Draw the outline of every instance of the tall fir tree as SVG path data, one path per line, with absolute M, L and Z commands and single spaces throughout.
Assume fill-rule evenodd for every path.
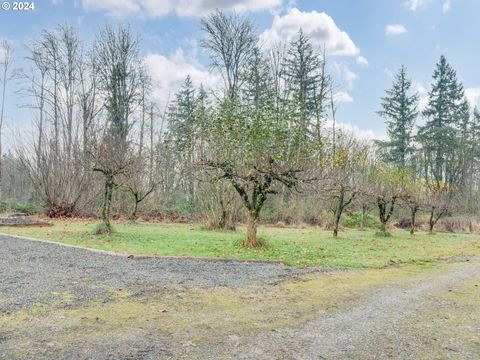
M 433 187 L 446 189 L 458 186 L 461 174 L 461 162 L 459 158 L 459 144 L 458 137 L 464 111 L 462 107 L 464 96 L 463 85 L 458 82 L 456 72 L 442 55 L 434 71 L 431 89 L 428 95 L 428 103 L 422 114 L 426 119 L 425 124 L 419 128 L 417 138 L 422 147 L 424 162 L 424 171 L 427 182 Z
M 177 157 L 177 166 L 180 173 L 181 183 L 187 196 L 187 200 L 192 204 L 195 196 L 195 180 L 193 174 L 195 148 L 197 132 L 199 125 L 197 120 L 196 103 L 196 92 L 189 74 L 185 80 L 183 85 L 176 95 L 175 101 L 170 107 L 168 115 L 169 129 L 169 143 Z
M 418 105 L 418 93 L 410 94 L 411 82 L 407 77 L 406 68 L 402 65 L 393 82 L 392 88 L 386 91 L 386 96 L 382 98 L 381 106 L 382 110 L 378 111 L 378 114 L 385 119 L 387 126 L 387 131 L 389 139 L 385 141 L 376 141 L 377 146 L 381 149 L 386 160 L 395 163 L 401 169 L 406 169 L 411 155 L 414 153 L 415 149 L 413 142 L 413 130 L 418 113 L 417 109 Z
M 308 36 L 300 29 L 296 38 L 290 42 L 285 59 L 283 74 L 291 102 L 296 108 L 297 118 L 304 127 L 310 131 L 318 126 L 324 114 L 324 103 L 327 96 L 329 85 L 329 79 L 326 73 L 325 62 L 325 57 L 321 57 L 314 48 Z

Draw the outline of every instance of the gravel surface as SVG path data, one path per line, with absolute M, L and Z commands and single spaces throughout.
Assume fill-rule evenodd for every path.
M 353 299 L 346 305 L 331 308 L 311 321 L 285 328 L 235 335 L 235 328 L 228 328 L 229 317 L 219 320 L 222 324 L 211 323 L 205 318 L 206 333 L 218 331 L 220 341 L 195 344 L 189 340 L 189 334 L 171 332 L 160 320 L 157 327 L 144 326 L 144 322 L 129 318 L 134 324 L 123 321 L 118 325 L 112 320 L 104 327 L 98 314 L 78 320 L 70 320 L 52 310 L 43 315 L 32 312 L 36 303 L 52 302 L 52 292 L 71 292 L 75 301 L 81 305 L 93 299 L 103 298 L 113 290 L 125 290 L 131 294 L 168 291 L 198 287 L 209 289 L 226 286 L 239 291 L 251 285 L 268 290 L 283 280 L 302 275 L 305 271 L 286 267 L 276 263 L 198 260 L 186 258 L 131 258 L 49 243 L 0 235 L 0 325 L 3 314 L 20 314 L 22 309 L 28 309 L 31 315 L 23 320 L 7 322 L 0 329 L 0 359 L 153 359 L 253 359 L 257 360 L 382 359 L 465 359 L 476 360 L 480 358 L 480 300 L 480 262 L 478 258 L 457 259 L 463 263 L 431 271 L 416 277 L 405 277 L 371 289 L 360 297 Z M 445 295 L 466 293 L 466 303 L 446 300 Z M 186 309 L 183 315 L 198 316 Z M 77 303 L 68 306 L 75 311 Z
M 184 258 L 171 258 L 153 257 L 149 258 L 118 256 L 109 255 L 105 253 L 45 242 L 23 239 L 0 234 L 0 313 L 23 308 L 29 308 L 36 303 L 50 302 L 55 299 L 54 292 L 72 292 L 77 303 L 108 295 L 111 291 L 123 290 L 133 294 L 162 289 L 201 287 L 199 288 L 212 288 L 222 286 L 234 288 L 275 283 L 285 278 L 301 274 L 308 271 L 282 265 L 278 263 L 230 261 Z
M 348 311 L 344 310 L 320 317 L 304 326 L 296 328 L 258 334 L 237 349 L 231 358 L 238 359 L 272 360 L 277 359 L 315 360 L 324 359 L 467 359 L 476 360 L 480 359 L 480 327 L 477 322 L 475 328 L 467 329 L 474 340 L 467 344 L 453 349 L 445 344 L 456 340 L 455 335 L 448 339 L 435 339 L 438 329 L 453 326 L 446 322 L 449 312 L 462 314 L 463 308 L 443 301 L 441 296 L 458 290 L 465 281 L 480 281 L 480 258 L 470 258 L 462 267 L 448 270 L 429 278 L 415 281 L 410 280 L 406 282 L 382 288 L 371 294 L 366 301 L 353 305 Z M 422 321 L 427 333 L 412 333 L 404 327 L 412 317 Z M 476 284 L 471 290 L 474 296 L 480 300 L 480 284 Z M 422 312 L 429 310 L 432 314 L 428 317 L 420 319 Z M 475 310 L 477 318 L 480 311 L 480 302 Z M 466 313 L 467 318 L 472 314 Z M 455 324 L 459 327 L 463 324 Z

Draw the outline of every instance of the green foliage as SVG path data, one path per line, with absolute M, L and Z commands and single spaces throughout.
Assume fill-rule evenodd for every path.
M 422 115 L 428 120 L 419 129 L 417 137 L 422 146 L 427 170 L 426 179 L 434 181 L 434 186 L 441 184 L 447 184 L 454 185 L 459 183 L 461 162 L 459 158 L 459 128 L 463 117 L 468 116 L 468 106 L 465 114 L 465 98 L 463 86 L 457 79 L 456 72 L 442 55 L 433 75 L 433 81 L 428 97 L 428 103 Z
M 387 238 L 392 237 L 392 234 L 390 232 L 386 231 L 378 230 L 380 231 L 376 231 L 374 235 L 377 237 Z
M 343 224 L 345 227 L 352 228 L 360 228 L 362 225 L 362 212 L 357 211 L 357 212 L 352 213 L 351 215 L 347 214 L 343 219 Z M 378 228 L 378 223 L 375 218 L 374 218 L 368 213 L 366 213 L 363 220 L 363 226 L 366 228 Z
M 26 203 L 6 202 L 0 202 L 0 212 L 15 212 L 22 213 L 28 215 L 32 215 L 41 213 L 42 209 L 42 207 L 38 204 L 31 202 Z
M 377 141 L 376 144 L 383 152 L 385 160 L 393 162 L 400 168 L 404 169 L 410 157 L 414 152 L 413 139 L 413 129 L 417 116 L 418 94 L 408 95 L 411 85 L 411 81 L 407 79 L 406 68 L 402 66 L 395 78 L 392 88 L 386 91 L 386 96 L 382 98 L 381 108 L 383 109 L 377 113 L 386 119 L 387 131 L 389 137 L 389 141 Z

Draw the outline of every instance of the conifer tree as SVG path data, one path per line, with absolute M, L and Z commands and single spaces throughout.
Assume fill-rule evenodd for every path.
M 316 126 L 324 114 L 324 103 L 327 96 L 329 85 L 329 79 L 326 73 L 325 62 L 325 57 L 322 58 L 314 48 L 308 36 L 300 29 L 297 36 L 289 45 L 285 59 L 283 75 L 287 86 L 287 92 L 290 98 L 297 107 L 296 112 L 297 118 L 305 129 L 310 130 Z
M 417 137 L 422 146 L 426 179 L 432 188 L 446 188 L 458 185 L 461 167 L 458 155 L 459 144 L 458 139 L 463 113 L 462 108 L 464 93 L 463 85 L 458 82 L 455 70 L 447 63 L 446 58 L 442 55 L 434 72 L 432 86 L 428 96 L 428 103 L 423 113 L 426 123 L 419 128 Z
M 411 95 L 409 93 L 411 86 L 411 80 L 407 79 L 406 68 L 402 65 L 393 82 L 392 88 L 386 91 L 386 96 L 382 98 L 381 106 L 382 110 L 377 113 L 386 120 L 389 141 L 376 141 L 377 146 L 383 151 L 385 159 L 394 163 L 401 169 L 406 168 L 409 158 L 414 153 L 413 136 L 413 129 L 418 113 L 417 109 L 418 103 L 418 94 L 415 93 Z

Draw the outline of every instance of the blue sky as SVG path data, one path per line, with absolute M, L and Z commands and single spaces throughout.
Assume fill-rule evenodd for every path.
M 473 0 L 258 0 L 43 0 L 35 2 L 35 11 L 0 11 L 0 38 L 8 38 L 14 45 L 16 66 L 24 67 L 25 46 L 45 28 L 51 29 L 60 23 L 70 23 L 77 27 L 83 39 L 91 41 L 96 30 L 105 23 L 128 22 L 142 37 L 142 51 L 156 83 L 155 95 L 159 102 L 165 102 L 187 74 L 191 74 L 195 82 L 214 86 L 219 78 L 208 71 L 208 60 L 198 45 L 201 34 L 199 27 L 200 16 L 215 8 L 233 9 L 248 14 L 257 25 L 258 32 L 265 44 L 278 39 L 288 40 L 297 28 L 302 27 L 315 43 L 329 46 L 328 62 L 337 86 L 339 105 L 338 120 L 368 137 L 380 137 L 384 135 L 384 123 L 374 112 L 379 109 L 379 99 L 391 84 L 391 78 L 401 64 L 405 64 L 415 88 L 423 99 L 428 90 L 433 68 L 442 53 L 457 71 L 459 79 L 463 82 L 472 105 L 480 101 L 480 73 L 478 64 L 480 53 L 478 45 L 480 1 Z M 29 112 L 16 110 L 15 105 L 21 103 L 11 87 L 7 109 L 8 122 L 11 127 L 22 126 L 28 122 Z

